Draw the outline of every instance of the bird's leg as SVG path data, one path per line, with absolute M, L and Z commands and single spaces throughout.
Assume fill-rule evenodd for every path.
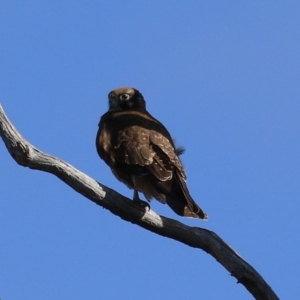
M 133 202 L 139 206 L 143 208 L 147 208 L 150 209 L 150 207 L 149 203 L 140 199 L 139 196 L 138 191 L 135 189 L 134 188 Z
M 144 209 L 148 208 L 148 210 L 150 210 L 150 206 L 148 202 L 144 201 L 139 198 L 138 190 L 135 188 L 136 186 L 136 178 L 135 176 L 131 176 L 134 187 L 133 201 L 133 203 L 140 207 L 142 207 Z
M 138 202 L 140 202 L 141 201 L 139 197 L 138 191 L 135 189 L 134 188 L 133 201 Z

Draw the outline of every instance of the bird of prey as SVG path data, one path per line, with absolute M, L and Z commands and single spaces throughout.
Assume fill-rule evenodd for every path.
M 181 216 L 204 219 L 207 219 L 207 215 L 203 211 L 192 198 L 186 185 L 186 177 L 184 169 L 178 156 L 184 151 L 175 148 L 174 142 L 164 125 L 150 115 L 146 109 L 146 103 L 141 93 L 133 88 L 124 87 L 113 90 L 108 94 L 109 106 L 109 110 L 101 117 L 96 138 L 96 147 L 99 155 L 111 169 L 116 178 L 135 191 L 134 192 L 133 201 L 141 201 L 137 192 L 142 192 L 149 202 L 153 197 L 162 203 L 166 204 L 176 213 Z

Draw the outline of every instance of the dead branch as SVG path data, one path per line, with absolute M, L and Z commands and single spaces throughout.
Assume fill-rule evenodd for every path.
M 170 238 L 185 244 L 191 247 L 202 249 L 211 255 L 229 271 L 232 276 L 236 277 L 238 283 L 243 284 L 246 288 L 256 299 L 267 300 L 272 300 L 279 299 L 271 288 L 257 272 L 214 232 L 198 227 L 191 227 L 175 220 L 160 216 L 150 209 L 136 206 L 132 201 L 86 175 L 69 164 L 56 157 L 46 154 L 36 148 L 23 138 L 8 119 L 1 105 L 0 106 L 0 135 L 7 149 L 13 158 L 19 165 L 46 172 L 53 174 L 59 178 L 80 194 L 84 195 L 85 197 L 123 219 L 162 236 Z

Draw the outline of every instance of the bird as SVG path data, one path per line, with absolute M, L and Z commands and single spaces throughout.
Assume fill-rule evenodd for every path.
M 154 198 L 160 202 L 167 205 L 177 214 L 181 216 L 200 219 L 208 219 L 207 215 L 192 198 L 186 184 L 186 174 L 179 157 L 184 151 L 182 148 L 176 148 L 174 141 L 165 126 L 151 115 L 146 108 L 146 103 L 143 96 L 137 89 L 129 87 L 120 87 L 110 92 L 108 96 L 109 108 L 107 112 L 103 114 L 98 125 L 98 129 L 96 137 L 96 146 L 97 152 L 100 157 L 110 168 L 115 177 L 129 188 L 134 190 L 133 197 L 134 203 L 138 203 L 145 202 L 139 199 L 139 192 L 143 193 L 148 202 Z

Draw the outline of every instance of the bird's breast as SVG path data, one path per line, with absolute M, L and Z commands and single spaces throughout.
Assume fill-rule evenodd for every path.
M 96 143 L 97 151 L 99 155 L 107 164 L 111 166 L 115 161 L 114 154 L 111 150 L 112 144 L 112 135 L 111 128 L 104 123 L 100 126 L 98 131 Z

